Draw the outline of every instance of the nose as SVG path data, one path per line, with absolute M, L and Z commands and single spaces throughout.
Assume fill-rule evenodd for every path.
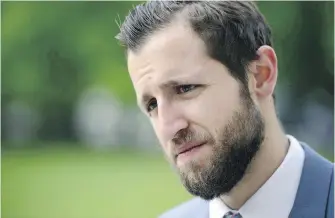
M 159 129 L 164 140 L 166 142 L 173 139 L 178 132 L 183 129 L 186 129 L 189 125 L 183 113 L 183 112 L 182 108 L 178 108 L 176 105 L 166 104 L 162 104 L 158 106 L 158 123 Z

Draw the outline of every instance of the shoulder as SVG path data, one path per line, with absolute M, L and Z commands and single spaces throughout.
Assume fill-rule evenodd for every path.
M 160 215 L 159 218 L 177 218 L 194 217 L 199 214 L 202 213 L 208 213 L 208 201 L 206 201 L 198 197 L 197 197 L 178 205 L 171 209 Z
M 327 209 L 327 217 L 331 218 L 334 217 L 334 169 L 332 175 L 331 179 L 329 192 L 328 196 Z
M 300 142 L 301 145 L 305 153 L 305 164 L 309 162 L 309 163 L 313 163 L 312 165 L 317 167 L 318 168 L 322 168 L 326 167 L 329 169 L 333 169 L 334 165 L 335 164 L 331 162 L 317 152 L 307 144 L 303 142 Z
M 305 151 L 306 159 L 305 157 L 304 169 L 302 173 L 302 180 L 309 186 L 305 189 L 310 196 L 314 192 L 314 196 L 318 196 L 319 202 L 323 202 L 326 210 L 327 218 L 335 217 L 334 216 L 334 163 L 328 160 L 311 148 L 305 143 L 301 143 Z

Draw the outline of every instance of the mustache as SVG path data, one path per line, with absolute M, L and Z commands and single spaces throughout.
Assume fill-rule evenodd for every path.
M 211 137 L 205 134 L 197 132 L 193 130 L 189 129 L 183 129 L 179 131 L 178 131 L 172 140 L 171 140 L 173 145 L 175 146 L 179 146 L 183 144 L 194 142 L 207 141 L 213 141 Z

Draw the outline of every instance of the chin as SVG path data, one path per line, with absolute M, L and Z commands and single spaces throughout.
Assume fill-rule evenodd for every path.
M 203 156 L 189 161 L 188 162 L 177 165 L 178 169 L 179 172 L 190 177 L 201 174 L 202 171 L 207 171 L 210 167 L 212 165 L 209 157 L 207 157 Z

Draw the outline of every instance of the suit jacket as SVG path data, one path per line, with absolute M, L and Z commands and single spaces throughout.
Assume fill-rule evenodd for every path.
M 307 144 L 301 143 L 305 153 L 305 159 L 299 186 L 293 207 L 290 214 L 289 218 L 334 218 L 334 182 L 333 178 L 334 164 L 330 162 L 311 149 Z M 197 197 L 174 208 L 161 215 L 159 218 L 209 218 L 209 202 Z

